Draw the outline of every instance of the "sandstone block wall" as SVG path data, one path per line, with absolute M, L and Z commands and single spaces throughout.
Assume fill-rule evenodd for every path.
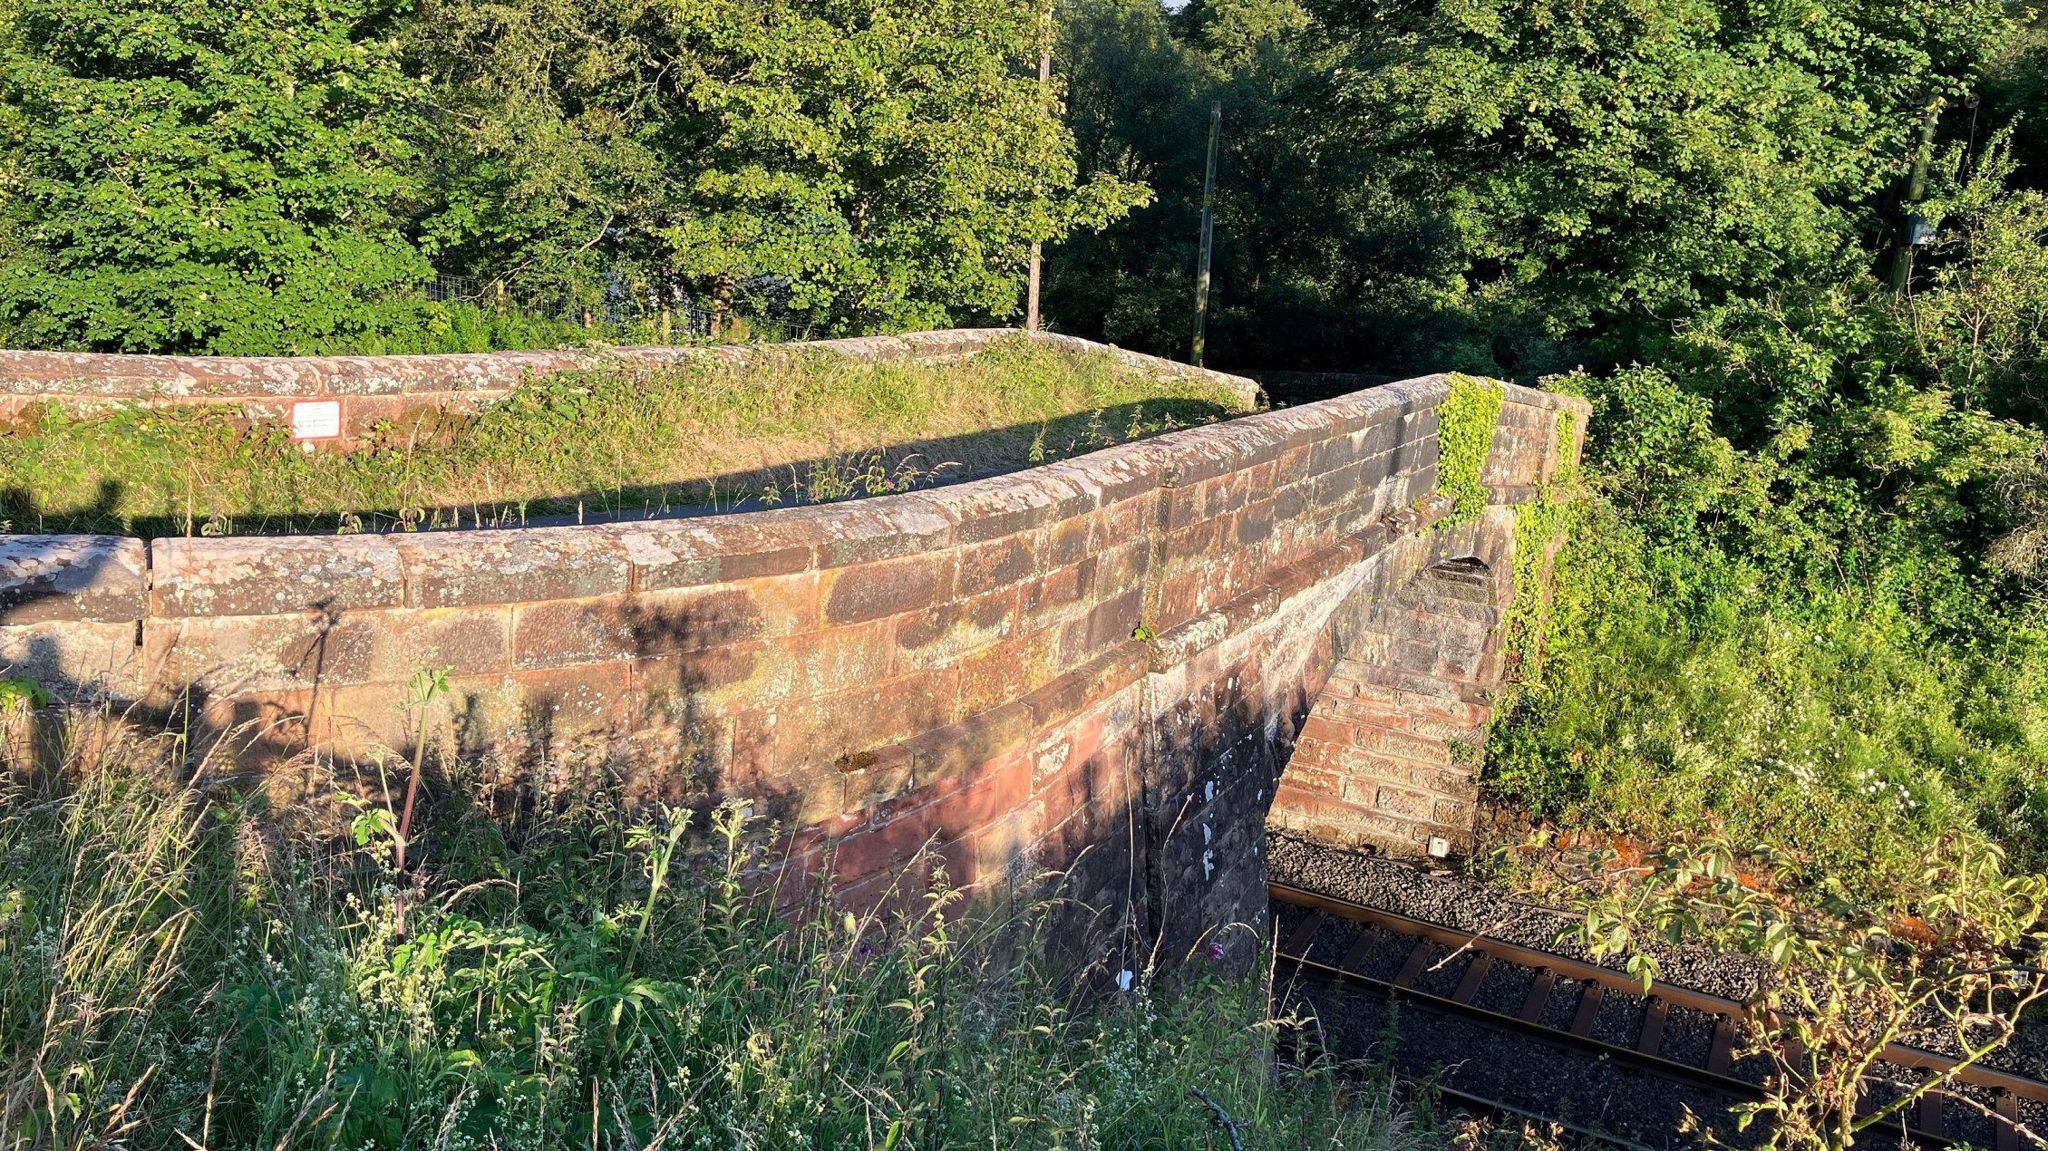
M 944 861 L 951 881 L 1000 895 L 1056 868 L 1083 919 L 1066 937 L 1091 940 L 1112 963 L 1139 964 L 1155 939 L 1169 956 L 1208 940 L 1245 954 L 1263 901 L 1265 817 L 1303 721 L 1351 652 L 1442 644 L 1421 616 L 1385 612 L 1430 565 L 1494 553 L 1488 523 L 1438 530 L 1436 419 L 1448 384 L 1435 376 L 1129 444 L 1013 475 L 851 503 L 666 521 L 423 534 L 134 540 L 99 537 L 0 538 L 0 660 L 65 695 L 104 697 L 148 721 L 186 724 L 258 765 L 317 754 L 342 762 L 410 752 L 407 682 L 417 668 L 446 669 L 452 693 L 430 726 L 464 755 L 538 791 L 590 782 L 676 803 L 745 796 L 789 826 L 792 875 L 831 879 L 848 900 L 882 900 L 922 881 L 902 868 L 923 849 Z M 1521 498 L 1555 464 L 1559 409 L 1579 402 L 1511 388 L 1487 475 L 1499 499 Z
M 1513 512 L 1499 507 L 1447 534 L 1457 542 L 1402 586 L 1370 605 L 1360 605 L 1360 635 L 1335 662 L 1299 735 L 1268 824 L 1325 843 L 1355 847 L 1376 847 L 1402 854 L 1463 853 L 1472 845 L 1480 752 L 1492 714 L 1491 691 L 1501 683 L 1501 629 L 1512 592 Z
M 1583 400 L 1509 387 L 1481 473 L 1491 504 L 1475 521 L 1436 533 L 1430 552 L 1407 567 L 1403 583 L 1348 602 L 1338 613 L 1353 628 L 1354 639 L 1341 647 L 1301 728 L 1267 824 L 1323 843 L 1409 855 L 1463 854 L 1473 846 L 1481 755 L 1503 671 L 1503 626 L 1515 595 L 1516 504 L 1530 502 L 1580 455 L 1590 409 Z M 1547 553 L 1534 570 L 1545 580 L 1557 541 L 1543 541 Z

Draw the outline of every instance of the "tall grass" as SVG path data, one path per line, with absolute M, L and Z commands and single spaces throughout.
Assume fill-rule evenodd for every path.
M 175 534 L 369 530 L 520 522 L 546 515 L 647 514 L 764 498 L 786 503 L 811 491 L 849 495 L 876 487 L 854 482 L 878 466 L 889 490 L 912 474 L 921 482 L 1018 467 L 1243 412 L 1244 401 L 1210 381 L 1159 379 L 1102 355 L 1073 355 L 1019 338 L 1000 342 L 971 359 L 937 363 L 871 363 L 795 351 L 738 364 L 713 359 L 654 370 L 603 368 L 533 380 L 476 415 L 422 411 L 370 433 L 350 449 L 306 453 L 279 426 L 251 426 L 231 407 L 73 412 L 45 405 L 23 412 L 0 438 L 0 517 L 16 532 L 99 531 Z
M 388 820 L 356 820 L 362 842 L 317 832 L 180 762 L 176 744 L 126 736 L 72 743 L 62 768 L 14 774 L 0 798 L 0 1147 L 268 1148 L 1204 1148 L 1230 1145 L 1207 1096 L 1253 1147 L 1398 1148 L 1440 1145 L 1441 1136 L 1393 1102 L 1383 1079 L 1340 1075 L 1331 1060 L 1279 1061 L 1264 981 L 1192 973 L 1174 992 L 1138 990 L 1081 1008 L 1038 952 L 1034 908 L 994 927 L 962 925 L 960 896 L 938 883 L 893 915 L 847 915 L 814 901 L 800 914 L 778 914 L 761 831 L 731 806 L 699 825 L 681 811 L 627 812 L 600 802 L 494 820 L 445 783 L 422 802 L 405 875 L 394 872 Z

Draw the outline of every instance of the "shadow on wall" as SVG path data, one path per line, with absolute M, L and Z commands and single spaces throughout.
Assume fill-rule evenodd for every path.
M 882 444 L 850 444 L 840 452 L 676 482 L 623 483 L 611 488 L 588 488 L 530 501 L 447 501 L 412 507 L 367 507 L 338 512 L 256 514 L 192 504 L 181 479 L 161 482 L 162 506 L 138 512 L 124 505 L 135 484 L 112 478 L 100 479 L 94 498 L 74 508 L 52 508 L 47 496 L 18 485 L 0 490 L 0 518 L 15 533 L 110 533 L 153 539 L 189 535 L 209 521 L 224 524 L 230 534 L 322 534 L 337 531 L 344 515 L 356 517 L 365 531 L 408 531 L 422 528 L 544 526 L 722 514 L 947 484 L 1007 473 L 1169 430 L 1222 421 L 1244 413 L 1204 400 L 1170 400 L 1125 404 L 962 434 Z M 412 421 L 357 449 L 410 453 Z M 419 441 L 430 443 L 449 434 L 444 427 Z M 871 456 L 881 464 L 880 474 L 870 474 Z M 429 412 L 429 420 L 453 418 Z

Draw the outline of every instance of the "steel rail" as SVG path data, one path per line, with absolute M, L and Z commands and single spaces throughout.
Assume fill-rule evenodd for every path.
M 1733 1040 L 1751 1010 L 1744 1002 L 1667 982 L 1653 981 L 1647 990 L 1639 979 L 1591 962 L 1375 908 L 1276 881 L 1268 886 L 1271 899 L 1329 916 L 1375 926 L 1401 936 L 1430 941 L 1478 956 L 1454 996 L 1431 994 L 1411 985 L 1426 954 L 1419 944 L 1398 976 L 1386 980 L 1280 948 L 1279 957 L 1291 964 L 1334 979 L 1364 983 L 1450 1011 L 1480 1018 L 1493 1028 L 1535 1035 L 1556 1044 L 1590 1050 L 1658 1075 L 1738 1098 L 1762 1099 L 1762 1086 L 1729 1074 Z M 1955 1083 L 1987 1089 L 1995 1095 L 1996 1151 L 2018 1151 L 2018 1101 L 2048 1102 L 2048 1083 L 1975 1064 L 1896 1042 L 1886 1046 L 1884 1061 L 1905 1068 L 1953 1077 Z M 1678 1005 L 1718 1019 L 1708 1066 L 1702 1067 L 1657 1054 L 1666 1009 Z M 1479 1007 L 1467 1001 L 1488 967 L 1499 960 L 1538 972 L 1522 1014 L 1514 1015 Z M 1609 991 L 1644 998 L 1646 1006 L 1637 1042 L 1632 1047 L 1596 1039 L 1589 1034 L 1600 1003 Z M 1559 978 L 1586 984 L 1570 1028 L 1541 1024 L 1540 1007 Z M 1912 1135 L 1924 1140 L 1949 1142 L 1942 1116 L 1942 1091 L 1928 1094 L 1904 1125 Z

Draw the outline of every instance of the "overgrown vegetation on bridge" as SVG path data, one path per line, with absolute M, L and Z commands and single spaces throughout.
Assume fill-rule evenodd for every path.
M 523 524 L 540 517 L 641 516 L 699 508 L 766 507 L 876 495 L 1062 458 L 1127 440 L 1242 413 L 1246 402 L 1227 388 L 1200 378 L 1164 378 L 1103 356 L 1066 353 L 1019 337 L 962 360 L 926 364 L 859 361 L 827 353 L 790 352 L 737 364 L 713 358 L 662 368 L 609 367 L 533 380 L 475 414 L 422 410 L 371 431 L 350 449 L 304 452 L 283 426 L 250 423 L 228 406 L 70 412 L 55 404 L 28 410 L 0 446 L 0 516 L 13 532 L 107 532 L 164 535 L 355 531 Z

